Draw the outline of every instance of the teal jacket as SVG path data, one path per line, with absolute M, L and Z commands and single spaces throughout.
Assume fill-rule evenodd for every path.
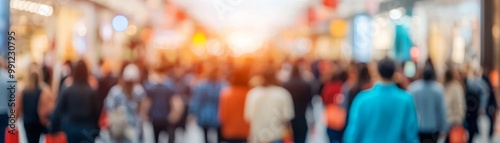
M 418 125 L 416 109 L 413 97 L 407 92 L 399 88 L 393 83 L 377 83 L 370 89 L 361 92 L 356 96 L 350 109 L 350 114 L 344 137 L 344 142 L 347 143 L 418 143 Z

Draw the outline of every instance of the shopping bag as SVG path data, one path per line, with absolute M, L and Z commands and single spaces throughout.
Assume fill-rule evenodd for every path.
M 19 143 L 19 133 L 17 129 L 16 129 L 11 132 L 8 132 L 11 130 L 8 126 L 5 131 L 5 143 Z
M 46 143 L 67 143 L 67 138 L 65 133 L 63 132 L 56 132 L 58 133 L 47 134 L 45 135 Z
M 341 130 L 344 128 L 346 120 L 346 111 L 344 108 L 337 104 L 329 104 L 331 105 L 327 105 L 324 112 L 326 124 L 328 127 L 328 128 L 336 130 Z
M 467 132 L 464 127 L 460 126 L 456 126 L 452 128 L 451 129 L 449 133 L 449 139 L 450 143 L 466 143 L 468 140 L 466 132 Z

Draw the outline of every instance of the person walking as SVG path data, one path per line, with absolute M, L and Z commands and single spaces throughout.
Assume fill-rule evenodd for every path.
M 485 71 L 484 71 L 481 77 L 483 77 L 482 78 L 488 89 L 489 95 L 487 102 L 487 106 L 485 111 L 490 121 L 488 132 L 489 138 L 492 139 L 495 128 L 495 124 L 497 107 L 497 103 L 494 89 L 491 82 L 489 75 L 489 72 Z
M 46 132 L 48 121 L 49 120 L 47 112 L 49 110 L 51 110 L 47 108 L 53 108 L 53 104 L 49 100 L 52 95 L 49 86 L 45 85 L 43 82 L 39 67 L 37 64 L 31 64 L 27 74 L 26 85 L 22 89 L 18 90 L 16 102 L 16 119 L 22 116 L 23 120 L 23 125 L 26 133 L 27 141 L 30 143 L 36 143 L 40 141 L 41 134 Z
M 249 125 L 244 119 L 244 112 L 245 102 L 247 94 L 250 89 L 248 84 L 249 80 L 249 69 L 245 67 L 239 67 L 231 74 L 230 79 L 230 85 L 221 92 L 220 102 L 219 109 L 219 120 L 221 124 L 221 129 L 222 135 L 226 142 L 231 143 L 246 143 L 249 135 Z
M 193 99 L 191 100 L 189 110 L 196 118 L 198 125 L 203 129 L 204 133 L 205 142 L 208 143 L 208 131 L 214 128 L 217 132 L 217 136 L 218 138 L 216 142 L 219 142 L 223 140 L 220 131 L 220 124 L 217 117 L 219 108 L 219 104 L 220 94 L 221 90 L 226 86 L 225 82 L 220 79 L 218 74 L 218 70 L 216 69 L 215 63 L 209 63 L 210 66 L 206 66 L 205 71 L 207 75 L 207 78 L 200 81 L 197 86 L 193 90 Z
M 348 112 L 349 112 L 350 107 L 358 94 L 360 92 L 364 90 L 366 90 L 372 87 L 373 85 L 371 77 L 367 64 L 363 63 L 361 63 L 357 65 L 358 72 L 357 70 L 356 80 L 352 87 L 346 92 L 344 92 L 344 95 L 347 95 L 345 104 L 346 103 L 345 107 Z
M 53 119 L 51 121 L 52 126 L 58 126 L 65 132 L 68 142 L 86 142 L 91 143 L 95 142 L 95 138 L 99 135 L 100 129 L 98 123 L 102 108 L 102 104 L 98 97 L 97 90 L 89 84 L 89 76 L 90 74 L 85 62 L 81 60 L 75 64 L 72 80 L 67 83 L 68 87 L 61 90 L 60 97 L 53 115 Z
M 283 135 L 287 130 L 290 122 L 294 117 L 294 109 L 292 95 L 284 88 L 277 86 L 277 81 L 274 70 L 268 69 L 263 72 L 262 77 L 264 80 L 262 84 L 253 88 L 248 92 L 246 101 L 244 115 L 245 113 L 245 120 L 250 123 L 250 134 L 249 141 L 253 143 L 282 143 Z
M 479 115 L 484 115 L 488 104 L 489 90 L 486 84 L 481 76 L 482 73 L 479 65 L 469 65 L 467 68 L 467 76 L 464 81 L 465 86 L 466 108 L 467 106 L 466 118 L 467 128 L 469 132 L 469 143 L 472 143 L 476 135 L 479 131 L 477 120 L 478 120 Z
M 298 63 L 292 66 L 290 81 L 284 82 L 286 83 L 282 86 L 290 92 L 293 102 L 294 109 L 295 113 L 294 117 L 291 122 L 293 134 L 293 138 L 295 143 L 305 143 L 308 130 L 308 126 L 306 118 L 306 111 L 308 107 L 310 107 L 313 94 L 311 87 L 301 76 L 301 72 L 299 68 Z
M 435 81 L 435 74 L 433 65 L 429 63 L 424 66 L 422 79 L 415 81 L 408 86 L 408 90 L 413 96 L 415 101 L 419 122 L 419 137 L 421 142 L 430 143 L 436 143 L 440 136 L 440 132 L 443 136 L 447 130 L 447 118 L 446 105 L 444 99 L 444 90 L 442 86 L 439 82 Z
M 110 124 L 109 129 L 112 140 L 120 142 L 139 142 L 140 134 L 142 130 L 142 126 L 141 115 L 147 115 L 144 113 L 139 113 L 140 109 L 140 104 L 143 103 L 146 96 L 146 93 L 142 85 L 138 83 L 140 79 L 139 68 L 133 64 L 128 64 L 123 70 L 121 79 L 118 84 L 112 87 L 109 92 L 107 97 L 106 97 L 104 106 L 108 115 L 109 122 Z
M 378 62 L 378 71 L 382 79 L 382 80 L 374 85 L 371 89 L 360 92 L 356 97 L 350 109 L 350 113 L 348 121 L 349 125 L 345 131 L 343 143 L 370 143 L 374 142 L 393 143 L 415 143 L 419 142 L 418 136 L 418 123 L 414 100 L 412 96 L 407 92 L 397 87 L 395 83 L 392 80 L 396 67 L 395 62 L 387 57 Z
M 177 122 L 183 109 L 183 105 L 179 106 L 175 106 L 178 102 L 182 103 L 180 97 L 174 95 L 174 91 L 169 88 L 164 82 L 166 77 L 157 70 L 153 69 L 145 83 L 145 87 L 147 94 L 146 100 L 148 104 L 143 106 L 147 106 L 145 113 L 149 113 L 145 117 L 152 123 L 154 132 L 154 136 L 157 143 L 159 142 L 159 135 L 161 131 L 166 131 L 168 135 L 168 143 L 174 143 L 175 139 L 175 126 L 173 126 L 172 122 Z M 177 119 L 171 119 L 174 114 L 176 115 Z M 175 101 L 177 97 L 177 102 Z
M 464 90 L 462 84 L 457 79 L 455 72 L 452 68 L 449 68 L 445 73 L 445 82 L 444 86 L 445 92 L 445 99 L 447 107 L 448 125 L 450 130 L 455 128 L 458 127 L 462 127 L 463 122 L 465 118 L 466 108 L 466 104 Z M 446 140 L 448 140 L 445 142 L 449 142 L 449 134 Z

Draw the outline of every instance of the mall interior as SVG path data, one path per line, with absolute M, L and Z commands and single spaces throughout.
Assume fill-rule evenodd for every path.
M 78 65 L 79 61 L 85 61 L 90 79 L 89 84 L 99 80 L 97 87 L 101 87 L 101 69 L 109 70 L 110 75 L 118 78 L 117 86 L 125 79 L 127 64 L 134 63 L 143 77 L 157 70 L 169 77 L 171 71 L 174 76 L 178 66 L 185 71 L 186 79 L 194 80 L 188 84 L 194 95 L 198 83 L 206 77 L 203 71 L 217 68 L 220 76 L 230 80 L 233 67 L 255 65 L 247 70 L 251 73 L 257 73 L 268 67 L 278 67 L 277 79 L 285 84 L 288 75 L 293 75 L 290 66 L 298 62 L 308 65 L 309 77 L 323 82 L 325 88 L 329 80 L 321 79 L 322 69 L 326 72 L 338 69 L 337 62 L 347 67 L 351 61 L 368 64 L 374 82 L 382 77 L 376 74 L 377 62 L 389 58 L 396 62 L 403 76 L 411 82 L 421 78 L 422 70 L 431 59 L 437 83 L 445 84 L 447 70 L 451 67 L 460 72 L 465 72 L 471 68 L 481 69 L 488 77 L 492 102 L 500 101 L 499 71 L 500 67 L 500 0 L 118 0 L 0 0 L 0 57 L 4 58 L 6 71 L 14 70 L 15 79 L 19 91 L 32 83 L 31 70 L 37 65 L 51 72 L 43 71 L 43 79 L 48 85 L 54 99 L 54 110 L 59 109 L 60 96 L 64 93 L 61 86 L 67 83 L 62 77 L 69 75 L 76 81 L 80 73 L 70 65 L 70 73 L 66 73 L 65 64 Z M 220 127 L 204 135 L 205 126 L 199 125 L 201 119 L 191 112 L 192 102 L 185 101 L 186 122 L 183 131 L 173 130 L 176 143 L 198 143 L 209 141 L 221 142 Z M 312 143 L 333 142 L 323 119 L 326 109 L 321 97 L 316 96 L 311 99 L 306 115 L 309 125 L 305 142 Z M 498 119 L 498 112 L 495 107 L 491 119 L 482 114 L 478 117 L 479 132 L 473 140 L 477 143 L 500 142 L 500 125 L 491 123 Z M 104 108 L 99 118 L 100 133 L 95 138 L 95 142 L 114 142 L 110 126 L 112 121 L 102 121 L 113 116 L 105 112 L 107 104 Z M 131 142 L 155 142 L 154 124 L 142 118 L 146 122 L 138 128 L 139 136 Z M 15 118 L 19 133 L 17 142 L 28 143 L 29 135 L 22 118 Z M 40 142 L 51 142 L 49 138 L 60 138 L 52 132 L 41 134 Z M 162 143 L 173 138 L 168 128 L 159 135 Z M 283 136 L 282 142 L 293 142 L 297 138 L 294 132 Z M 250 87 L 260 85 L 259 80 L 267 80 L 261 77 L 249 79 Z M 319 68 L 320 77 L 316 76 L 313 65 L 318 62 L 328 63 Z M 72 133 L 66 132 L 66 142 L 73 142 Z M 446 135 L 437 137 L 436 142 L 445 142 Z M 172 114 L 174 105 L 164 108 Z M 493 130 L 493 137 L 488 136 L 488 129 Z M 148 93 L 147 85 L 139 82 Z M 221 120 L 223 136 L 225 127 Z M 240 114 L 228 115 L 237 118 Z M 15 96 L 25 96 L 25 92 Z M 9 59 L 15 55 L 15 60 Z M 107 97 L 103 102 L 108 103 Z M 177 93 L 178 87 L 173 89 Z

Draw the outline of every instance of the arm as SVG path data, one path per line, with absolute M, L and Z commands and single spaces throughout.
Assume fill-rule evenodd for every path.
M 175 96 L 172 96 L 172 100 L 170 100 L 172 107 L 171 111 L 168 117 L 170 123 L 177 123 L 180 119 L 181 118 L 184 111 L 184 107 L 183 102 L 181 97 L 177 95 L 173 95 Z
M 254 101 L 253 101 L 255 97 L 253 96 L 256 96 L 252 93 L 255 91 L 251 90 L 247 93 L 247 94 L 245 102 L 244 111 L 244 119 L 248 122 L 250 122 L 252 120 L 253 116 L 253 110 L 254 106 L 253 108 Z
M 440 107 L 436 110 L 438 110 L 438 125 L 442 126 L 441 127 L 441 132 L 444 133 L 446 132 L 448 128 L 447 125 L 447 115 L 446 104 L 444 100 L 444 92 L 441 87 L 440 94 L 439 96 L 438 96 L 436 101 L 437 107 Z
M 19 89 L 16 94 L 16 98 L 17 98 L 15 102 L 15 108 L 14 106 L 15 112 L 15 114 L 14 112 L 16 120 L 22 115 L 23 107 L 22 108 L 23 104 L 22 106 L 23 101 L 23 97 L 22 95 L 23 95 L 22 91 L 24 90 L 20 89 Z
M 189 105 L 189 112 L 193 114 L 196 114 L 198 111 L 199 106 L 201 98 L 201 88 L 200 86 L 202 85 L 199 85 L 194 88 L 192 94 L 193 92 L 193 97 L 190 102 Z
M 50 94 L 50 89 L 46 88 L 47 89 L 43 89 L 42 94 L 41 93 L 38 109 L 38 113 L 40 117 L 40 122 L 43 124 L 41 125 L 47 126 L 49 121 L 49 114 L 54 110 L 55 106 L 55 99 L 51 92 Z
M 406 108 L 406 115 L 405 115 L 407 123 L 404 126 L 404 132 L 401 133 L 403 134 L 405 141 L 403 142 L 412 143 L 417 143 L 419 142 L 418 131 L 418 122 L 416 110 L 416 106 L 413 98 L 411 97 L 409 100 L 411 101 L 406 105 L 408 105 Z
M 227 108 L 228 108 L 226 104 L 227 104 L 226 97 L 227 99 L 226 95 L 228 91 L 227 90 L 223 90 L 221 93 L 219 102 L 218 117 L 220 123 L 224 123 L 224 121 L 227 115 Z
M 481 77 L 480 80 L 480 85 L 479 83 L 480 89 L 480 105 L 482 110 L 485 111 L 486 111 L 486 110 L 488 103 L 489 94 L 489 90 L 486 83 L 485 82 Z

